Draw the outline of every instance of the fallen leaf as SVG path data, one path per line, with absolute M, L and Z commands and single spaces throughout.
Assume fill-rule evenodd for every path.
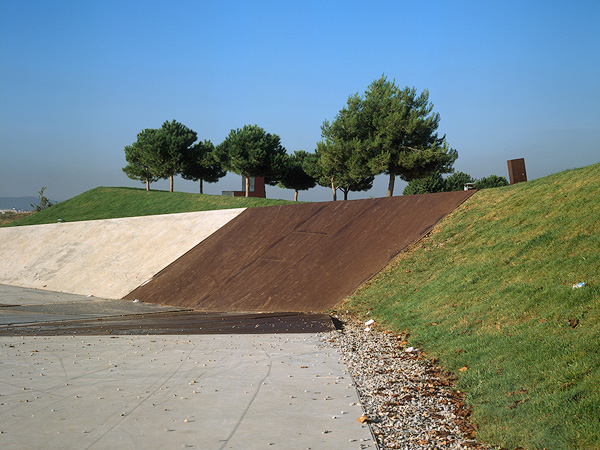
M 363 423 L 369 423 L 370 421 L 371 420 L 367 416 L 363 414 L 362 416 L 357 419 L 358 422 Z
M 462 367 L 458 370 L 461 372 L 463 372 L 467 370 L 468 369 L 466 365 Z

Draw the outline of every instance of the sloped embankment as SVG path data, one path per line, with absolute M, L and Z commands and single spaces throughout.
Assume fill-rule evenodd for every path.
M 391 259 L 430 230 L 436 223 L 468 198 L 473 192 L 457 192 L 338 202 L 329 202 L 259 208 L 250 208 L 155 276 L 151 281 L 136 289 L 124 298 L 149 302 L 189 307 L 207 311 L 294 311 L 298 312 L 323 311 L 331 308 L 389 263 Z
M 403 253 L 386 269 L 340 307 L 371 317 L 397 331 L 408 330 L 411 344 L 438 359 L 441 365 L 458 377 L 458 388 L 472 407 L 481 440 L 507 448 L 600 448 L 600 364 L 600 182 L 600 163 L 509 187 L 479 191 L 466 203 L 451 214 L 411 251 Z M 573 284 L 584 281 L 585 287 L 573 289 Z

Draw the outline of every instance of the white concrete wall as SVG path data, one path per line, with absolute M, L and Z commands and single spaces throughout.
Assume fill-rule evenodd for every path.
M 0 283 L 10 285 L 119 299 L 144 282 L 245 210 L 232 209 L 212 211 L 78 222 L 5 228 L 0 228 Z

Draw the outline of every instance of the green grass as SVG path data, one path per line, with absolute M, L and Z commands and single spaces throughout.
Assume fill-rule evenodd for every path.
M 239 208 L 290 204 L 294 202 L 283 200 L 238 197 L 161 191 L 119 187 L 98 187 L 44 210 L 5 225 L 10 226 L 32 225 L 54 223 L 61 219 L 67 222 L 164 214 Z
M 338 310 L 345 309 L 364 317 L 368 310 L 382 324 L 398 332 L 408 330 L 410 345 L 418 347 L 457 377 L 457 389 L 466 393 L 466 400 L 472 407 L 479 439 L 489 444 L 510 448 L 600 448 L 600 163 L 513 186 L 479 191 L 435 228 L 433 232 L 408 252 L 402 254 L 386 269 L 348 299 Z M 586 282 L 584 289 L 571 289 L 576 282 Z

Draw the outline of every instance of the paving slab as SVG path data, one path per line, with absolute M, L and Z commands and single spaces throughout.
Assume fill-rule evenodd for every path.
M 181 256 L 215 231 L 245 210 L 236 209 L 113 219 L 16 227 L 0 228 L 0 283 L 11 285 L 116 299 L 120 298 L 149 279 L 156 273 Z

